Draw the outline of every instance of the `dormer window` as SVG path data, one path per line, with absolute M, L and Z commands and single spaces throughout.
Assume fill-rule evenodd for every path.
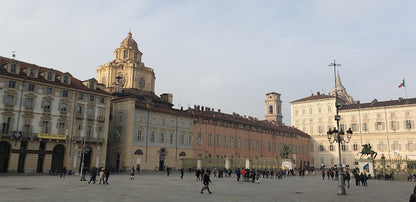
M 11 64 L 11 67 L 10 72 L 12 73 L 16 73 L 17 69 L 17 68 L 16 64 Z
M 93 80 L 89 82 L 89 87 L 90 89 L 94 89 L 94 84 L 95 84 Z
M 127 50 L 124 50 L 123 55 L 124 58 L 127 58 L 127 52 L 128 54 Z
M 68 82 L 68 76 L 64 76 L 63 81 L 63 83 L 67 84 Z
M 47 80 L 51 81 L 52 79 L 52 72 L 47 72 Z
M 138 53 L 136 51 L 134 54 L 134 59 L 136 60 L 138 56 Z
M 31 77 L 35 77 L 35 70 L 32 68 L 30 68 L 29 73 L 30 78 Z

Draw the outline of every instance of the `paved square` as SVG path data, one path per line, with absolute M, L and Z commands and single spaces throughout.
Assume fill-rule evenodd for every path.
M 110 175 L 109 185 L 90 184 L 79 181 L 80 177 L 72 175 L 65 178 L 54 176 L 0 176 L 0 201 L 82 201 L 181 201 L 387 201 L 408 201 L 416 183 L 404 181 L 387 181 L 369 180 L 367 187 L 356 187 L 353 177 L 351 181 L 351 188 L 347 188 L 347 195 L 337 196 L 337 181 L 324 181 L 318 176 L 306 176 L 302 178 L 295 176 L 282 179 L 261 179 L 260 183 L 237 182 L 234 174 L 231 178 L 222 178 L 210 177 L 213 183 L 209 186 L 213 194 L 199 194 L 203 186 L 201 182 L 196 180 L 194 173 L 186 173 L 184 179 L 178 178 L 180 173 L 176 172 L 169 177 L 164 173 L 155 172 L 136 175 L 135 180 L 131 181 L 129 175 L 122 174 Z

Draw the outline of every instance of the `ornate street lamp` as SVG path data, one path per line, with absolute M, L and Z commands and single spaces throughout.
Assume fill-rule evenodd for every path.
M 339 108 L 341 107 L 341 103 L 338 97 L 337 85 L 336 80 L 336 67 L 341 65 L 335 62 L 335 59 L 334 62 L 328 65 L 328 66 L 332 66 L 334 67 L 335 89 L 335 95 L 336 101 L 335 99 L 336 113 L 335 118 L 334 118 L 337 123 L 337 127 L 336 128 L 335 126 L 333 130 L 329 129 L 328 133 L 327 131 L 327 136 L 330 143 L 338 142 L 339 161 L 338 170 L 339 170 L 338 189 L 338 195 L 345 195 L 346 193 L 345 186 L 344 169 L 342 164 L 341 151 L 341 143 L 348 143 L 350 140 L 352 136 L 353 131 L 352 133 L 351 127 L 350 129 L 345 132 L 347 132 L 347 136 L 345 138 L 345 133 L 342 128 L 340 131 L 340 126 L 339 122 L 341 118 L 339 114 Z

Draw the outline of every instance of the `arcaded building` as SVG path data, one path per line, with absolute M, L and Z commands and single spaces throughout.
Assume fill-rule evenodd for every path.
M 57 70 L 36 65 L 10 58 L 0 57 L 0 94 L 1 98 L 0 109 L 1 130 L 0 137 L 0 172 L 39 173 L 51 172 L 64 168 L 77 173 L 83 161 L 86 167 L 97 166 L 104 166 L 106 162 L 107 142 L 110 106 L 110 95 L 103 90 L 94 78 L 82 82 L 75 78 L 69 73 L 64 73 Z

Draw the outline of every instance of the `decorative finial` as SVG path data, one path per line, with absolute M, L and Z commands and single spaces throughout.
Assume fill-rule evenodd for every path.
M 12 54 L 13 60 L 16 56 L 15 52 L 17 51 L 12 51 Z

